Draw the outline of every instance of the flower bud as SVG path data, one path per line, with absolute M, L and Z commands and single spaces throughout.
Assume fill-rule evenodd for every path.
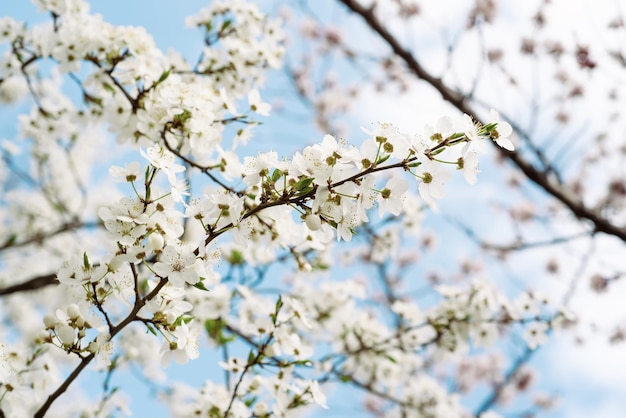
M 49 342 L 50 340 L 50 336 L 49 332 L 45 330 L 40 330 L 37 336 L 37 341 L 40 342 Z
M 80 309 L 79 309 L 78 305 L 74 304 L 70 304 L 67 308 L 66 311 L 69 317 L 69 318 L 74 320 L 80 317 L 81 317 Z
M 83 316 L 80 316 L 76 318 L 74 322 L 77 327 L 80 328 L 84 328 L 85 324 L 85 320 L 81 317 Z
M 159 251 L 163 248 L 164 244 L 164 240 L 162 235 L 158 233 L 153 233 L 149 235 L 148 239 L 147 248 L 154 252 Z
M 266 403 L 262 402 L 259 402 L 255 404 L 254 409 L 253 411 L 255 416 L 260 416 L 268 414 L 269 410 L 269 409 Z
M 316 231 L 320 229 L 321 227 L 321 218 L 317 215 L 313 214 L 309 214 L 304 219 L 307 226 L 311 231 Z
M 64 345 L 68 346 L 72 345 L 74 341 L 76 336 L 74 328 L 68 325 L 62 325 L 57 327 L 56 331 L 57 335 L 61 341 Z
M 53 329 L 57 325 L 57 321 L 56 317 L 50 314 L 45 314 L 43 320 L 46 329 Z

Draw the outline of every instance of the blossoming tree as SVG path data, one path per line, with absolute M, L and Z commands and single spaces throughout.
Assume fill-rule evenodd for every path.
M 384 122 L 347 140 L 333 128 L 332 85 L 318 94 L 306 90 L 306 68 L 287 67 L 301 97 L 314 104 L 323 133 L 320 141 L 286 157 L 271 151 L 246 156 L 245 146 L 273 108 L 260 93 L 269 73 L 283 66 L 290 23 L 263 14 L 255 4 L 238 0 L 215 1 L 186 21 L 199 30 L 205 46 L 192 61 L 175 52 L 162 52 L 144 28 L 108 24 L 82 0 L 38 1 L 34 3 L 51 18 L 34 26 L 8 17 L 0 18 L 0 98 L 5 105 L 22 106 L 15 136 L 1 142 L 0 304 L 3 314 L 0 342 L 0 416 L 108 416 L 126 413 L 137 407 L 110 382 L 115 376 L 135 369 L 152 385 L 173 416 L 249 417 L 292 416 L 315 406 L 328 409 L 328 392 L 342 386 L 359 399 L 363 409 L 376 416 L 465 416 L 496 417 L 495 406 L 507 390 L 524 387 L 524 372 L 497 375 L 492 364 L 503 340 L 523 335 L 526 355 L 573 318 L 562 301 L 552 302 L 535 291 L 511 292 L 499 289 L 468 266 L 462 280 L 438 283 L 433 277 L 429 301 L 420 301 L 407 286 L 419 260 L 412 248 L 428 252 L 433 240 L 422 231 L 423 215 L 444 203 L 447 184 L 455 175 L 473 186 L 479 178 L 478 161 L 493 148 L 577 216 L 593 223 L 595 231 L 623 239 L 623 231 L 573 198 L 549 171 L 538 170 L 522 153 L 514 152 L 513 128 L 493 110 L 484 112 L 485 121 L 470 107 L 473 95 L 464 96 L 425 70 L 380 21 L 375 10 L 351 1 L 340 2 L 362 18 L 393 51 L 393 58 L 378 60 L 390 73 L 399 68 L 432 84 L 460 112 L 442 116 L 408 134 Z M 200 360 L 217 366 L 200 387 L 166 378 L 169 364 Z M 338 34 L 320 37 L 319 27 L 308 22 L 307 43 L 325 43 L 323 54 L 341 53 L 349 60 L 356 56 Z M 475 410 L 463 403 L 463 395 L 486 382 L 489 394 Z M 529 148 L 543 165 L 540 148 Z M 99 383 L 98 391 L 85 389 Z

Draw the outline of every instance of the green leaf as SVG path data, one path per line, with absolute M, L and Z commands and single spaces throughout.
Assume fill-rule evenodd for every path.
M 245 260 L 244 256 L 242 252 L 238 250 L 232 250 L 228 256 L 227 255 L 227 260 L 230 264 L 235 265 L 240 265 L 244 264 Z
M 171 69 L 167 69 L 169 70 L 164 71 L 161 75 L 157 82 L 157 84 L 161 83 L 166 80 L 169 76 L 171 72 Z
M 249 365 L 254 364 L 256 356 L 252 349 L 250 350 L 247 361 Z
M 314 179 L 310 177 L 306 177 L 298 181 L 293 187 L 293 189 L 297 191 L 301 191 L 309 187 L 312 183 Z
M 86 252 L 84 252 L 83 257 L 83 262 L 85 270 L 90 268 L 89 260 Z
M 86 93 L 83 94 L 83 99 L 85 102 L 86 103 L 91 103 L 97 105 L 97 106 L 102 107 L 102 99 L 92 96 Z
M 225 336 L 223 333 L 225 322 L 221 319 L 217 319 L 213 320 L 205 320 L 205 328 L 209 337 L 216 341 L 217 346 L 223 346 L 235 340 L 235 336 Z
M 224 32 L 227 29 L 232 25 L 232 20 L 228 19 L 229 20 L 225 20 L 225 21 L 222 25 L 220 32 Z
M 283 306 L 282 295 L 279 295 L 278 299 L 276 303 L 275 312 L 278 313 L 282 307 Z
M 388 155 L 379 157 L 379 158 L 376 162 L 377 166 L 379 164 L 381 164 L 388 160 L 391 156 L 389 153 Z
M 488 133 L 492 131 L 497 128 L 497 123 L 490 123 L 488 124 L 483 126 L 483 129 Z
M 194 284 L 193 283 L 193 287 L 197 288 L 197 289 L 209 292 L 210 290 L 204 285 L 203 281 L 206 278 L 200 277 L 200 281 Z
M 17 237 L 17 235 L 15 234 L 11 234 L 13 235 L 10 235 L 6 242 L 1 246 L 5 247 L 9 247 L 16 243 Z
M 222 324 L 221 320 L 217 319 L 213 320 L 209 319 L 205 321 L 205 328 L 210 337 L 214 337 L 221 328 Z
M 281 170 L 277 169 L 276 169 L 272 172 L 271 179 L 273 183 L 275 183 L 282 177 L 283 173 Z
M 397 364 L 397 361 L 393 357 L 389 355 L 385 355 L 385 359 L 386 358 L 390 361 L 395 364 Z
M 148 323 L 145 324 L 147 328 L 152 334 L 156 336 L 158 335 L 156 329 Z
M 315 189 L 313 188 L 315 187 L 311 186 L 309 187 L 297 192 L 295 195 L 297 197 L 303 196 L 309 193 Z

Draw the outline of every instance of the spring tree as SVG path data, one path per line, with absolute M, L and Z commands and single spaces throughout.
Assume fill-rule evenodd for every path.
M 346 16 L 360 17 L 387 49 L 373 60 L 338 29 L 324 26 L 307 7 L 282 10 L 283 19 L 264 14 L 255 4 L 236 0 L 214 2 L 186 20 L 197 29 L 204 45 L 194 58 L 160 50 L 145 28 L 109 24 L 80 0 L 34 2 L 49 18 L 45 23 L 29 24 L 7 17 L 1 19 L 0 97 L 4 105 L 24 108 L 17 121 L 17 133 L 2 142 L 1 181 L 0 291 L 3 316 L 0 364 L 0 409 L 5 416 L 108 416 L 141 410 L 110 381 L 132 369 L 159 388 L 159 398 L 174 416 L 288 416 L 333 404 L 329 391 L 350 390 L 364 412 L 378 416 L 497 416 L 497 402 L 523 391 L 526 376 L 518 366 L 555 330 L 574 320 L 564 300 L 551 300 L 533 288 L 515 292 L 500 288 L 471 263 L 460 265 L 461 278 L 424 277 L 420 257 L 428 255 L 435 236 L 424 232 L 425 223 L 445 215 L 439 207 L 465 188 L 480 189 L 486 183 L 477 166 L 493 151 L 517 168 L 517 184 L 529 179 L 561 204 L 545 203 L 546 216 L 516 205 L 507 206 L 514 243 L 486 242 L 467 224 L 461 226 L 486 251 L 504 257 L 529 247 L 559 244 L 581 237 L 595 243 L 599 234 L 622 239 L 613 196 L 601 197 L 598 209 L 576 197 L 575 186 L 584 189 L 586 176 L 565 180 L 527 130 L 519 129 L 522 148 L 515 151 L 512 125 L 489 108 L 479 112 L 471 106 L 501 99 L 497 91 L 484 93 L 478 80 L 466 90 L 446 77 L 434 77 L 398 39 L 388 21 L 419 19 L 419 9 L 398 1 L 390 10 L 349 1 L 336 2 Z M 331 59 L 340 59 L 369 70 L 364 79 L 373 86 L 396 89 L 412 77 L 430 83 L 455 109 L 406 134 L 384 121 L 345 135 L 336 122 L 359 97 L 357 88 L 328 78 L 316 81 L 312 70 Z M 278 113 L 261 93 L 268 77 L 284 70 L 301 99 L 310 105 L 321 129 L 320 140 L 286 157 L 270 150 L 248 155 L 245 146 L 259 140 L 263 127 L 258 123 Z M 167 373 L 172 362 L 214 364 L 203 385 L 173 380 Z M 551 216 L 575 224 L 579 231 L 539 243 L 530 241 Z M 522 337 L 525 351 L 508 374 L 498 362 L 504 343 Z M 461 34 L 475 37 L 489 21 L 489 2 L 478 2 Z M 483 384 L 488 392 L 478 407 L 470 408 L 463 398 Z M 495 71 L 514 79 L 495 50 L 486 55 Z M 415 282 L 427 285 L 429 296 L 425 301 L 416 296 Z M 587 72 L 593 61 L 577 50 L 578 64 Z M 530 410 L 550 405 L 550 398 L 527 403 Z M 315 47 L 314 52 L 293 46 L 298 41 Z M 455 177 L 467 185 L 450 188 Z

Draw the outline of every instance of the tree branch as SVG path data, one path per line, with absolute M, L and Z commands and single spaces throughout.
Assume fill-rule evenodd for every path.
M 83 358 L 79 364 L 58 388 L 49 396 L 45 402 L 34 415 L 35 418 L 43 418 L 54 401 L 67 390 L 71 383 L 79 376 L 82 371 L 95 357 L 95 353 L 91 353 Z M 124 320 L 114 327 L 110 329 L 110 339 L 112 339 L 128 325 L 137 319 L 137 314 L 146 303 L 155 297 L 168 281 L 167 279 L 161 279 L 152 291 L 143 298 L 136 301 L 132 310 Z
M 400 43 L 378 19 L 375 15 L 373 10 L 362 5 L 356 0 L 338 0 L 354 13 L 362 17 L 366 24 L 386 42 L 396 55 L 404 61 L 410 71 L 418 78 L 425 81 L 433 87 L 441 94 L 442 98 L 460 111 L 471 116 L 476 120 L 480 120 L 469 104 L 467 97 L 448 87 L 440 78 L 436 78 L 422 67 L 411 52 L 403 47 Z M 564 187 L 551 181 L 545 173 L 539 171 L 518 153 L 510 152 L 498 147 L 499 152 L 523 172 L 527 178 L 559 201 L 570 210 L 572 214 L 578 218 L 590 221 L 594 226 L 595 230 L 615 237 L 626 242 L 626 228 L 616 226 L 609 220 L 592 209 L 585 206 L 578 196 Z
M 0 296 L 3 296 L 19 292 L 26 291 L 32 291 L 40 289 L 47 286 L 59 283 L 56 278 L 56 274 L 48 274 L 33 278 L 21 283 L 9 286 L 5 288 L 0 288 Z

